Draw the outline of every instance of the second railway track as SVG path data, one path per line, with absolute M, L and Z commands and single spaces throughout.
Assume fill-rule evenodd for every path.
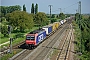
M 68 60 L 69 52 L 69 50 L 72 38 L 72 29 L 70 27 L 70 30 L 66 37 L 65 38 L 65 39 L 61 46 L 59 47 L 61 48 L 56 59 L 57 60 Z

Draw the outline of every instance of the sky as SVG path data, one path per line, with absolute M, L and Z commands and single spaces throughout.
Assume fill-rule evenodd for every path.
M 52 14 L 59 14 L 60 13 L 60 9 L 58 8 L 61 8 L 61 11 L 64 13 L 73 13 L 71 14 L 76 13 L 76 11 L 78 8 L 78 2 L 81 1 L 81 13 L 84 14 L 82 13 L 86 14 L 84 13 L 90 13 L 90 0 L 0 0 L 1 2 L 1 6 L 9 6 L 20 5 L 21 7 L 25 4 L 27 12 L 30 13 L 31 11 L 31 6 L 33 2 L 35 6 L 37 2 L 38 6 L 38 11 L 40 12 L 44 12 L 49 14 L 50 9 L 49 5 L 52 5 L 52 10 L 51 8 Z

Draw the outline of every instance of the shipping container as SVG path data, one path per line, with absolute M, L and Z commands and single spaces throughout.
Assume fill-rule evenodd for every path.
M 64 19 L 64 24 L 66 21 L 66 19 Z
M 59 26 L 59 22 L 54 22 L 56 28 L 57 30 Z
M 47 35 L 49 35 L 52 31 L 52 26 L 48 25 L 41 28 L 44 29 L 45 29 Z
M 51 27 L 52 25 L 52 31 L 54 32 L 56 29 L 54 22 L 53 24 L 49 24 Z
M 60 21 L 61 25 L 63 25 L 63 20 Z

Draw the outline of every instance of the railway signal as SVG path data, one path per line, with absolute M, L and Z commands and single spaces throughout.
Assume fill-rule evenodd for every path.
M 11 28 L 9 24 L 8 26 L 8 34 L 10 34 L 11 30 Z
M 8 25 L 8 34 L 10 34 L 13 29 L 12 26 Z
M 10 53 L 12 53 L 12 44 L 13 38 L 10 38 Z
M 12 26 L 8 25 L 8 32 L 9 36 L 10 40 L 9 38 L 10 42 L 10 53 L 12 53 L 12 44 L 13 38 L 11 38 L 10 33 L 11 35 Z

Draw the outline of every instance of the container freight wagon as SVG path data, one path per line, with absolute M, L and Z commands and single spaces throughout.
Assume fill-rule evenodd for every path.
M 64 23 L 63 20 L 60 21 L 61 25 L 65 24 Z
M 45 29 L 46 33 L 46 35 L 49 35 L 52 31 L 52 26 L 48 25 L 41 28 L 44 29 Z
M 64 19 L 64 23 L 66 23 L 66 19 Z
M 46 31 L 43 29 L 38 29 L 40 30 L 36 30 L 26 35 L 26 44 L 28 47 L 32 47 L 36 46 L 42 41 L 46 38 Z
M 59 26 L 59 22 L 57 22 L 54 23 L 56 28 L 57 30 Z
M 54 23 L 53 24 L 49 24 L 51 27 L 52 25 L 52 32 L 55 32 L 56 28 Z

